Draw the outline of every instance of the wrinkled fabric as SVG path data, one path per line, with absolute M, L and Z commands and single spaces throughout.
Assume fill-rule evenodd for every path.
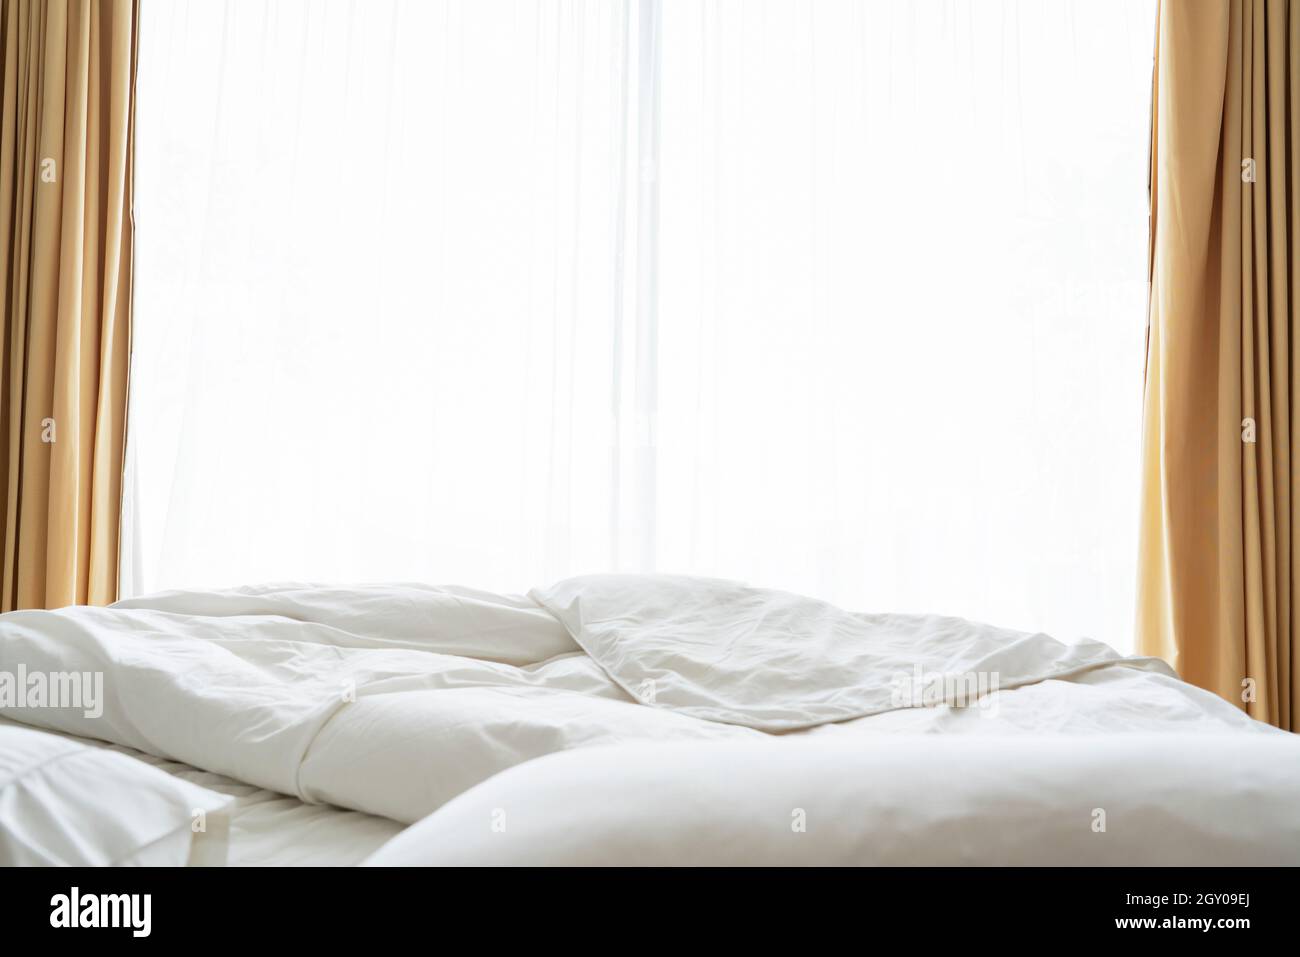
M 823 603 L 713 580 L 604 576 L 570 581 L 538 594 L 569 618 L 576 609 L 586 615 L 577 643 L 562 623 L 530 598 L 420 585 L 329 587 L 282 585 L 218 592 L 173 592 L 111 606 L 19 611 L 0 616 L 0 670 L 103 672 L 102 715 L 88 718 L 83 709 L 2 707 L 0 713 L 15 721 L 110 742 L 314 803 L 328 803 L 409 823 L 424 817 L 467 789 L 514 765 L 558 751 L 639 743 L 767 740 L 769 729 L 816 725 L 792 737 L 898 729 L 969 734 L 1053 730 L 1253 731 L 1266 728 L 1214 696 L 1176 680 L 1161 665 L 1120 657 L 1096 642 L 1066 647 L 1044 635 L 1027 635 L 954 620 L 852 615 Z M 891 702 L 900 676 L 1003 666 L 1022 688 L 992 691 L 964 704 Z M 643 673 L 663 687 L 652 707 L 625 688 Z M 867 707 L 893 709 L 846 720 Z
M 961 693 L 963 678 L 974 677 L 973 686 L 1009 688 L 1118 663 L 1168 675 L 1173 673 L 1158 659 L 1122 658 L 1105 644 L 1088 640 L 1067 646 L 1046 635 L 1018 633 L 952 617 L 854 614 L 811 598 L 727 581 L 684 576 L 600 575 L 573 578 L 531 595 L 568 627 L 576 642 L 628 692 L 644 703 L 701 718 L 774 731 L 800 729 L 905 707 L 901 700 L 933 679 Z

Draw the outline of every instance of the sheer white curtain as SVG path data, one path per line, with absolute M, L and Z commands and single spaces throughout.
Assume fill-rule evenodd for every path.
M 217 2 L 145 3 L 139 79 L 136 296 L 124 590 L 268 580 L 425 579 L 517 590 L 583 570 L 662 570 L 724 575 L 816 594 L 852 607 L 945 612 L 1130 646 L 1146 249 L 1146 151 L 1154 2 L 865 2 L 861 0 L 710 0 L 706 2 Z
M 130 437 L 135 509 L 126 557 L 134 590 L 266 580 L 404 578 L 520 586 L 563 567 L 607 567 L 615 498 L 611 461 L 617 435 L 610 373 L 623 330 L 627 232 L 635 227 L 637 131 L 627 106 L 639 94 L 626 5 L 510 2 L 216 2 L 144 3 L 146 29 L 139 70 L 136 328 Z

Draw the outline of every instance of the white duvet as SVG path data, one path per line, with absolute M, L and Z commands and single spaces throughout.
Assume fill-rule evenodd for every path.
M 1297 818 L 1300 792 L 1300 757 L 1295 738 L 1252 721 L 1229 703 L 1180 681 L 1158 660 L 1122 658 L 1096 641 L 1074 645 L 949 618 L 852 614 L 818 601 L 714 580 L 661 576 L 596 576 L 571 580 L 526 598 L 412 584 L 339 588 L 272 586 L 220 592 L 164 594 L 96 608 L 14 612 L 0 617 L 0 670 L 103 672 L 102 714 L 92 718 L 82 709 L 0 707 L 4 716 L 39 727 L 106 740 L 280 792 L 411 823 L 425 818 L 494 775 L 544 755 L 603 746 L 583 760 L 637 753 L 629 745 L 682 749 L 681 790 L 691 791 L 690 754 L 748 754 L 747 747 L 780 744 L 798 767 L 823 759 L 825 780 L 834 781 L 836 751 L 872 755 L 890 734 L 890 773 L 907 778 L 910 733 L 941 733 L 968 742 L 953 753 L 1006 746 L 981 742 L 988 737 L 1050 735 L 1068 756 L 1070 735 L 1093 733 L 1087 775 L 1113 773 L 1115 788 L 1131 780 L 1136 802 L 1155 800 L 1144 777 L 1129 773 L 1145 752 L 1192 754 L 1211 734 L 1269 750 L 1268 764 L 1284 770 L 1259 777 L 1262 800 L 1252 801 L 1249 788 L 1218 796 L 1246 815 L 1262 811 L 1249 826 L 1274 835 L 1270 850 L 1300 864 Z M 969 805 L 973 829 L 995 813 L 1012 820 L 1029 797 L 1015 790 L 1037 786 L 1046 808 L 1052 789 L 998 769 L 1006 754 L 990 750 L 985 797 Z M 1209 804 L 1206 828 L 1237 847 L 1253 847 L 1238 825 L 1213 824 L 1223 805 Z M 620 758 L 609 764 L 611 787 L 639 786 Z M 1137 731 L 1156 744 L 1121 744 L 1108 766 L 1109 743 Z M 1206 860 L 1220 846 L 1206 836 Z M 556 758 L 556 781 L 568 772 Z

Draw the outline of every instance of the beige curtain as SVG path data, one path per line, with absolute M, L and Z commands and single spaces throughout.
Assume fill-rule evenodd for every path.
M 1259 719 L 1296 731 L 1300 660 L 1297 656 L 1297 505 L 1300 501 L 1294 469 L 1300 425 L 1300 343 L 1297 339 L 1297 267 L 1300 263 L 1300 143 L 1300 5 L 1279 0 L 1162 0 L 1159 16 L 1153 125 L 1151 301 L 1147 364 L 1138 626 L 1140 650 L 1165 657 L 1188 680 L 1223 695 Z
M 0 0 L 0 46 L 3 50 L 3 127 L 0 131 L 0 299 L 4 307 L 3 340 L 0 345 L 0 507 L 3 511 L 3 586 L 0 610 L 112 601 L 115 596 L 129 342 L 131 259 L 131 172 L 137 0 Z

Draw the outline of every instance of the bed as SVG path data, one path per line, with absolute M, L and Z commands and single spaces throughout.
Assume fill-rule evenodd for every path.
M 1072 643 L 947 617 L 851 613 L 811 598 L 719 580 L 679 576 L 601 575 L 576 578 L 521 596 L 419 584 L 350 586 L 271 585 L 219 591 L 171 591 L 103 607 L 13 612 L 0 617 L 0 675 L 67 675 L 103 676 L 97 700 L 39 701 L 0 692 L 0 733 L 20 734 L 30 752 L 83 750 L 68 761 L 114 761 L 111 776 L 152 796 L 147 823 L 125 801 L 72 815 L 82 834 L 53 834 L 43 806 L 75 800 L 76 780 L 45 780 L 43 759 L 0 763 L 0 863 L 133 863 L 128 840 L 192 832 L 167 864 L 1300 864 L 1300 745 L 1296 737 L 1252 720 L 1226 701 L 1181 681 L 1158 659 L 1122 657 L 1098 641 Z M 98 833 L 113 835 L 109 850 L 96 846 Z M 182 827 L 201 809 L 203 828 Z

